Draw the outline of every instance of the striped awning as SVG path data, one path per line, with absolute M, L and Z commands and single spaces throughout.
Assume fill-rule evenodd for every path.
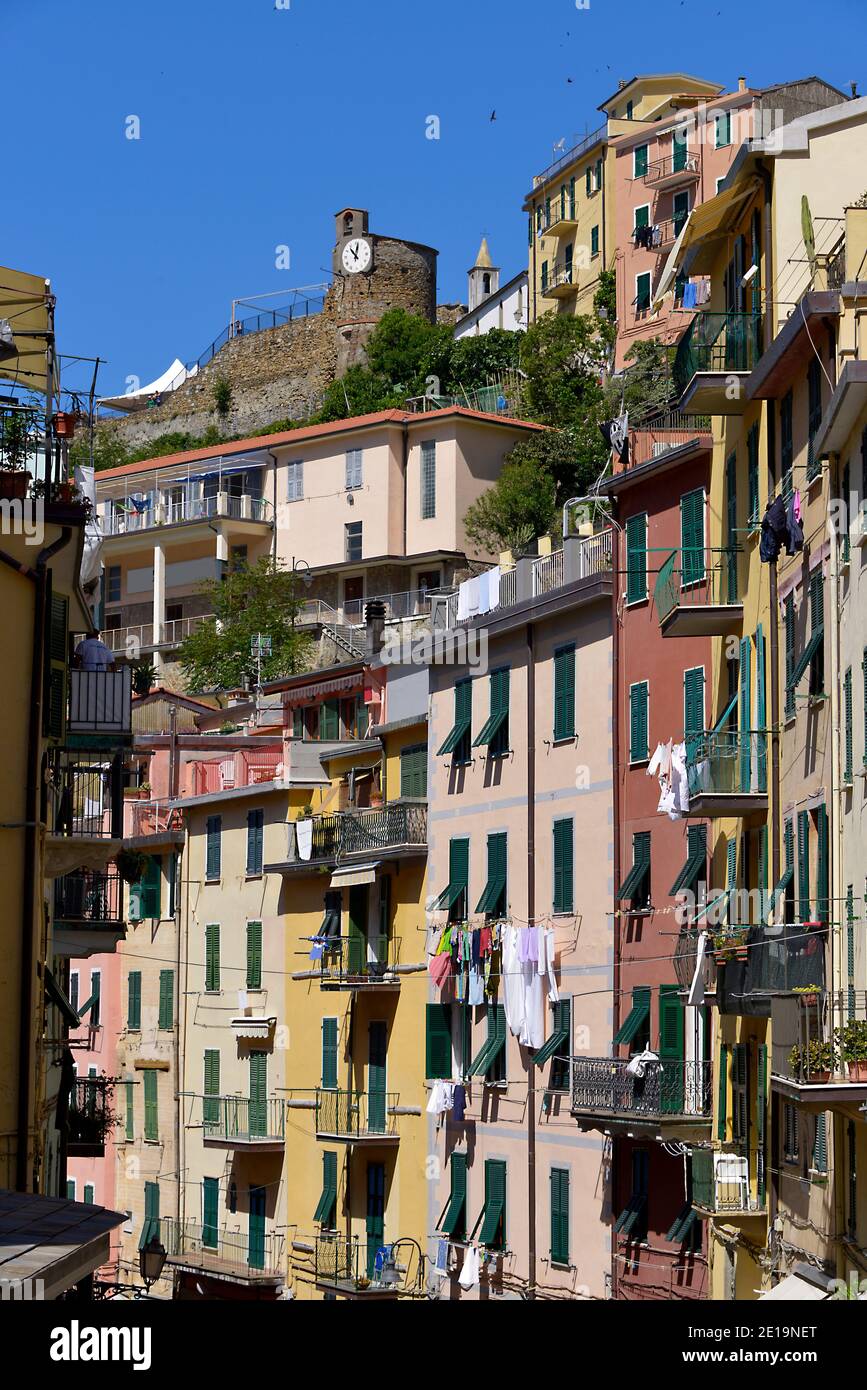
M 291 706 L 302 704 L 321 697 L 343 692 L 360 691 L 363 687 L 363 674 L 359 672 L 352 675 L 347 675 L 292 688 L 284 693 L 284 702 Z
M 276 1025 L 276 1017 L 260 1018 L 243 1016 L 231 1019 L 231 1026 L 235 1036 L 242 1039 L 267 1039 Z
M 330 888 L 339 889 L 344 887 L 371 884 L 375 882 L 378 863 L 374 863 L 345 869 L 338 869 L 331 875 Z

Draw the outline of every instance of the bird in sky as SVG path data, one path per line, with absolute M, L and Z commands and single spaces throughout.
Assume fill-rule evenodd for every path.
M 497 114 L 495 109 L 494 109 L 491 114 L 490 119 L 491 122 L 495 121 L 497 117 Z

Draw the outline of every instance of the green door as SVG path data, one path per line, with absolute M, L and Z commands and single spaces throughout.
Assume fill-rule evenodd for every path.
M 386 1065 L 387 1025 L 383 1022 L 376 1021 L 369 1024 L 368 1097 L 368 1130 L 373 1133 L 386 1133 Z
M 249 1190 L 248 1243 L 248 1266 L 255 1269 L 265 1269 L 265 1210 L 266 1192 L 264 1186 L 251 1186 Z
M 264 1138 L 267 1133 L 267 1053 L 263 1051 L 250 1052 L 249 1134 L 251 1138 Z
M 347 946 L 347 973 L 358 976 L 365 974 L 367 953 L 368 885 L 357 885 L 349 888 L 349 936 Z
M 684 1109 L 684 1009 L 678 993 L 680 985 L 660 985 L 660 1038 L 659 1055 L 661 1060 L 660 1091 L 660 1108 L 663 1113 L 682 1114 Z
M 367 1277 L 372 1278 L 375 1270 L 376 1256 L 383 1243 L 384 1237 L 384 1190 L 385 1182 L 384 1165 L 380 1163 L 367 1163 L 367 1207 L 366 1226 L 367 1248 Z
M 736 604 L 738 600 L 737 516 L 737 456 L 733 453 L 728 458 L 726 464 L 727 544 L 727 604 Z

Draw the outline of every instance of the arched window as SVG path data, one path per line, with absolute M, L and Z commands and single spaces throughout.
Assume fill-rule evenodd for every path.
M 483 276 L 483 292 L 486 297 L 491 294 L 491 274 L 486 272 Z

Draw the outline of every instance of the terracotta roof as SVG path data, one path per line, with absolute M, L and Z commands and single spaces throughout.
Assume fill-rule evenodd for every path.
M 392 409 L 274 434 L 247 438 L 229 443 L 191 450 L 100 471 L 96 475 L 97 484 L 101 479 L 122 477 L 174 466 L 181 462 L 193 462 L 248 453 L 253 450 L 277 447 L 350 432 L 382 424 L 419 424 L 447 416 L 455 416 L 488 424 L 534 431 L 545 430 L 545 426 L 529 421 L 472 410 L 460 405 L 422 413 Z

